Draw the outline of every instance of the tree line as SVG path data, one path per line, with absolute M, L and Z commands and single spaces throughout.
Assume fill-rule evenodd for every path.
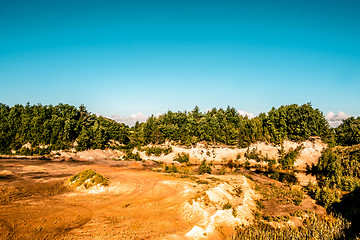
M 170 141 L 183 145 L 189 145 L 203 141 L 211 143 L 217 143 L 241 147 L 246 147 L 255 142 L 261 141 L 278 144 L 282 142 L 286 139 L 297 141 L 307 139 L 311 136 L 319 136 L 325 141 L 330 143 L 334 142 L 335 138 L 334 132 L 329 125 L 321 111 L 314 109 L 310 103 L 299 106 L 296 104 L 271 109 L 268 113 L 262 113 L 258 116 L 251 119 L 238 113 L 235 108 L 219 109 L 214 108 L 204 113 L 200 112 L 198 106 L 189 112 L 168 112 L 157 117 L 150 116 L 145 123 L 136 123 L 132 130 L 131 143 L 145 145 L 150 143 L 155 144 Z
M 83 105 L 78 108 L 65 104 L 59 104 L 55 106 L 49 105 L 30 105 L 28 102 L 25 106 L 18 104 L 11 107 L 0 103 L 0 152 L 3 154 L 11 154 L 11 150 L 16 151 L 21 151 L 30 154 L 48 153 L 52 150 L 68 149 L 74 146 L 79 150 L 83 150 L 91 148 L 105 148 L 109 146 L 109 141 L 113 140 L 123 144 L 127 144 L 129 140 L 129 127 L 124 124 L 121 124 L 109 119 L 89 113 Z M 26 148 L 22 147 L 27 144 L 31 144 Z
M 49 105 L 22 105 L 18 104 L 11 107 L 0 103 L 0 153 L 5 154 L 10 154 L 11 150 L 24 151 L 24 145 L 29 143 L 33 152 L 26 148 L 29 154 L 45 154 L 52 150 L 67 149 L 74 147 L 78 150 L 93 149 L 101 149 L 113 147 L 130 148 L 144 146 L 150 144 L 159 144 L 169 141 L 176 144 L 189 146 L 198 142 L 205 142 L 213 144 L 222 144 L 240 147 L 246 147 L 255 142 L 262 141 L 270 143 L 279 144 L 286 139 L 297 141 L 305 140 L 312 136 L 319 136 L 324 141 L 332 145 L 338 144 L 347 145 L 360 143 L 360 118 L 350 118 L 346 120 L 336 129 L 331 128 L 320 110 L 312 107 L 310 103 L 300 105 L 294 104 L 273 108 L 267 113 L 262 113 L 252 119 L 241 115 L 232 107 L 214 109 L 202 113 L 197 106 L 192 111 L 176 112 L 169 111 L 157 117 L 151 116 L 143 123 L 137 123 L 132 127 L 119 123 L 107 118 L 93 114 L 87 111 L 85 106 L 75 107 L 67 104 Z

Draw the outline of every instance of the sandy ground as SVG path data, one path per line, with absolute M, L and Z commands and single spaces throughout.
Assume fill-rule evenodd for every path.
M 254 204 L 243 197 L 247 194 L 252 194 L 245 177 L 238 175 L 238 183 L 224 183 L 217 179 L 207 184 L 198 184 L 189 179 L 175 178 L 162 173 L 153 172 L 146 169 L 138 162 L 125 162 L 101 160 L 88 162 L 79 162 L 24 159 L 0 159 L 0 231 L 1 239 L 224 239 L 217 229 L 220 225 L 226 226 L 249 221 L 252 213 L 247 204 Z M 71 175 L 90 168 L 109 178 L 110 182 L 109 187 L 97 187 L 87 190 L 83 189 L 71 190 L 65 188 L 63 184 Z M 230 200 L 239 210 L 238 217 L 234 218 L 230 210 L 223 210 L 222 205 Z M 212 199 L 205 204 L 202 200 L 196 199 L 196 196 L 207 194 Z M 243 196 L 237 197 L 233 188 L 244 186 Z M 194 207 L 202 205 L 200 210 Z M 195 233 L 194 229 L 202 229 Z
M 7 160 L 1 159 L 1 170 L 4 174 L 0 180 L 1 203 L 0 208 L 0 234 L 3 239 L 141 239 L 158 238 L 163 239 L 171 234 L 184 235 L 195 223 L 197 219 L 192 222 L 184 219 L 179 211 L 180 207 L 195 191 L 192 183 L 186 180 L 168 177 L 160 173 L 141 171 L 139 164 L 129 162 L 124 166 L 110 166 L 105 163 L 101 164 L 70 162 L 58 162 L 31 160 Z M 70 191 L 63 188 L 62 183 L 73 174 L 88 168 L 94 169 L 110 179 L 110 187 L 103 189 L 92 189 L 88 191 Z

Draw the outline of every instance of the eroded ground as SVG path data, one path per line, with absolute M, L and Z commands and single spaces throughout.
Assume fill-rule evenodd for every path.
M 6 239 L 134 239 L 157 238 L 181 238 L 195 223 L 197 219 L 188 220 L 183 218 L 179 206 L 196 192 L 196 187 L 190 181 L 168 177 L 162 174 L 149 171 L 144 171 L 140 165 L 135 163 L 117 163 L 104 161 L 96 164 L 89 162 L 58 162 L 38 160 L 9 160 L 1 159 L 0 200 L 0 235 Z M 87 168 L 94 169 L 110 179 L 110 185 L 106 188 L 93 189 L 89 191 L 71 191 L 63 187 L 62 183 L 72 175 Z

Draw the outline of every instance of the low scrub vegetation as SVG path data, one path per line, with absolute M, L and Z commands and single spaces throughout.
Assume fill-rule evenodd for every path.
M 266 222 L 258 220 L 252 224 L 248 226 L 239 226 L 236 230 L 236 234 L 231 238 L 236 240 L 271 239 L 296 239 L 300 240 L 305 239 L 316 239 L 320 240 L 344 239 L 346 235 L 345 234 L 350 225 L 348 221 L 341 217 L 326 216 L 322 216 L 309 212 L 300 226 L 298 227 L 285 226 L 280 228 L 275 228 Z M 265 217 L 264 221 L 282 221 L 283 219 L 276 218 L 272 217 L 268 217 L 269 219 Z
M 183 152 L 181 153 L 177 153 L 173 160 L 174 161 L 176 161 L 180 163 L 188 163 L 189 161 L 189 154 Z
M 275 201 L 279 203 L 279 204 L 289 202 L 287 203 L 292 203 L 295 205 L 300 205 L 302 201 L 305 196 L 304 192 L 300 189 L 292 189 L 292 187 L 287 186 L 283 186 L 281 187 L 274 184 L 264 184 L 256 183 L 255 188 L 262 196 L 261 200 L 259 200 L 263 202 L 268 201 Z
M 284 170 L 285 169 L 292 169 L 294 165 L 296 159 L 299 155 L 304 146 L 301 145 L 299 146 L 294 149 L 290 149 L 287 151 L 285 151 L 285 149 L 283 145 L 281 145 L 281 147 L 279 150 L 279 155 L 278 162 Z
M 142 160 L 138 152 L 134 153 L 133 154 L 133 150 L 131 148 L 130 150 L 126 150 L 125 155 L 123 158 L 123 160 L 128 161 L 134 160 L 137 161 L 142 161 Z
M 147 156 L 151 156 L 154 155 L 158 157 L 162 155 L 161 154 L 167 155 L 172 152 L 172 147 L 163 147 L 154 146 L 150 147 L 146 147 L 141 149 L 143 151 L 145 151 L 145 153 Z

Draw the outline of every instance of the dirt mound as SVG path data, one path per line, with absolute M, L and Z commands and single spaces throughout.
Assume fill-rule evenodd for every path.
M 97 173 L 91 169 L 87 169 L 73 176 L 67 181 L 67 185 L 72 188 L 83 188 L 88 189 L 95 186 L 97 187 L 106 186 L 108 185 L 109 181 L 107 178 L 98 173 Z

